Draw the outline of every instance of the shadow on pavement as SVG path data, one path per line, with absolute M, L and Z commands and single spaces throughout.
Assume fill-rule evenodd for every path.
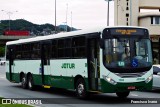
M 131 104 L 131 100 L 141 100 L 138 98 L 118 98 L 117 96 L 104 94 L 91 94 L 88 98 L 84 99 L 80 99 L 76 97 L 75 92 L 76 91 L 62 89 L 58 88 L 45 89 L 41 87 L 37 87 L 34 91 L 39 92 L 41 92 L 45 94 L 45 93 L 53 95 L 57 95 L 61 97 L 57 98 L 35 98 L 37 99 L 41 99 L 43 104 Z M 11 87 L 20 88 L 22 87 L 19 85 L 15 85 Z

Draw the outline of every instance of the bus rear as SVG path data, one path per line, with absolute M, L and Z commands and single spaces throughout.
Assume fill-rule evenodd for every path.
M 130 91 L 137 90 L 148 90 L 152 89 L 152 72 L 153 74 L 152 65 L 152 55 L 151 44 L 149 36 L 148 30 L 143 28 L 123 27 L 118 27 L 116 28 L 107 28 L 103 30 L 101 42 L 101 46 L 102 50 L 101 52 L 102 56 L 101 67 L 101 91 L 104 92 L 116 92 L 116 94 L 120 97 L 126 97 L 128 96 Z

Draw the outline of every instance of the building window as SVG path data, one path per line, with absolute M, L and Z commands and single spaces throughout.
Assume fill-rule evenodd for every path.
M 129 13 L 126 13 L 126 17 L 129 17 Z
M 151 24 L 155 25 L 159 25 L 160 23 L 160 16 L 155 16 L 157 17 L 151 17 Z
M 127 5 L 126 10 L 129 10 L 129 7 Z

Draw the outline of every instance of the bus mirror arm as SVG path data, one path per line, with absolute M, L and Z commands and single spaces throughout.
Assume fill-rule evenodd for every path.
M 102 39 L 100 39 L 100 48 L 104 49 L 105 48 L 104 44 L 104 40 Z

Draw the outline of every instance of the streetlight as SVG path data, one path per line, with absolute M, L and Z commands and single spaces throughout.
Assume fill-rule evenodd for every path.
M 107 15 L 107 26 L 109 26 L 109 1 L 113 1 L 111 0 L 104 0 L 108 2 L 108 7 L 107 12 L 108 10 Z
M 57 33 L 56 24 L 56 0 L 55 1 L 55 35 Z
M 11 27 L 10 20 L 11 20 L 10 17 L 14 12 L 19 12 L 17 11 L 11 11 L 13 12 L 10 11 L 0 10 L 6 13 L 7 15 L 8 13 L 9 19 L 9 32 L 11 28 L 10 25 Z
M 71 12 L 71 32 L 72 30 L 72 10 Z
M 66 5 L 66 33 L 67 31 L 67 22 L 68 10 L 68 2 Z

